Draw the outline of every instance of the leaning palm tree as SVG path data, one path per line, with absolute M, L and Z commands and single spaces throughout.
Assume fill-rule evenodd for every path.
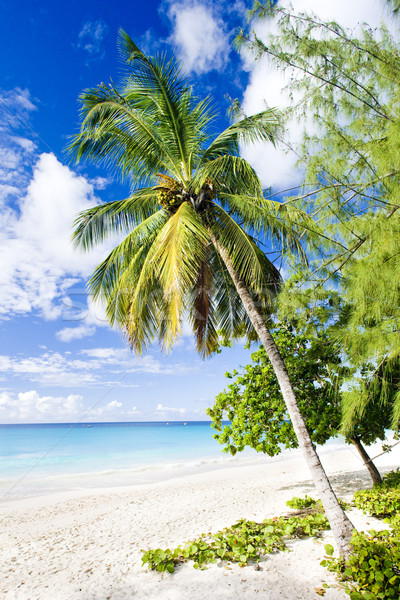
M 249 164 L 239 156 L 239 142 L 273 141 L 278 116 L 272 109 L 240 120 L 215 137 L 211 133 L 213 115 L 209 100 L 199 101 L 194 96 L 176 61 L 161 56 L 153 58 L 144 55 L 125 32 L 120 32 L 120 44 L 127 63 L 127 76 L 120 88 L 103 84 L 82 94 L 82 127 L 70 147 L 76 159 L 93 159 L 112 166 L 132 183 L 132 193 L 127 199 L 96 206 L 78 215 L 74 237 L 76 244 L 88 250 L 115 232 L 125 237 L 96 269 L 89 283 L 90 292 L 104 301 L 109 323 L 120 326 L 133 350 L 140 353 L 157 338 L 168 349 L 180 334 L 183 318 L 192 324 L 198 350 L 207 356 L 217 349 L 220 329 L 226 337 L 246 334 L 260 339 L 274 367 L 293 425 L 327 514 L 340 552 L 347 554 L 352 526 L 340 507 L 313 446 L 297 404 L 285 366 L 267 326 L 280 283 L 279 272 L 261 249 L 257 236 L 268 234 L 301 251 L 294 229 L 281 225 L 274 204 L 265 200 L 258 177 Z

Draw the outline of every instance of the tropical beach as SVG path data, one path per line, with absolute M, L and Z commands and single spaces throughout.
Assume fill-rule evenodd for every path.
M 13 600 L 222 600 L 226 599 L 307 600 L 323 596 L 332 600 L 397 600 L 400 596 L 400 194 L 400 63 L 399 38 L 400 0 L 236 0 L 150 0 L 144 3 L 96 0 L 44 3 L 17 1 L 0 6 L 1 54 L 0 135 L 0 597 Z
M 289 542 L 290 551 L 266 555 L 260 562 L 260 570 L 256 570 L 254 564 L 241 568 L 236 564 L 218 563 L 196 571 L 190 563 L 179 566 L 174 574 L 153 572 L 141 566 L 141 549 L 174 547 L 209 531 L 215 532 L 243 517 L 258 521 L 290 512 L 285 502 L 294 496 L 315 496 L 315 489 L 302 459 L 297 450 L 279 458 L 241 458 L 228 467 L 205 471 L 146 485 L 64 492 L 0 503 L 1 541 L 1 573 L 0 596 L 9 600 L 132 600 L 184 600 L 247 598 L 251 600 L 262 597 L 268 600 L 309 600 L 320 597 L 316 590 L 326 583 L 332 586 L 326 590 L 325 598 L 332 600 L 344 600 L 347 596 L 337 585 L 335 576 L 319 565 L 325 554 L 324 545 L 333 541 L 329 531 L 320 539 L 302 539 Z M 339 497 L 350 499 L 356 490 L 371 486 L 369 475 L 352 449 L 340 443 L 322 449 L 321 459 Z M 349 514 L 354 524 L 360 531 L 385 527 L 382 522 L 352 510 Z M 400 453 L 397 446 L 393 451 L 380 457 L 375 461 L 383 473 L 399 465 Z M 370 452 L 381 450 L 378 444 Z

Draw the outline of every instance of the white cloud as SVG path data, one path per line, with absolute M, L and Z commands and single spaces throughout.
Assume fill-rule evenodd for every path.
M 246 114 L 253 114 L 264 109 L 266 105 L 281 108 L 288 106 L 292 102 L 283 90 L 288 80 L 289 74 L 283 74 L 276 69 L 266 57 L 255 62 L 251 56 L 244 54 L 245 67 L 250 71 L 249 82 L 244 94 L 243 103 L 243 109 Z M 278 3 L 286 7 L 291 4 L 294 12 L 312 12 L 318 15 L 322 20 L 336 20 L 343 26 L 355 29 L 361 23 L 365 22 L 372 27 L 378 26 L 382 20 L 383 12 L 383 3 L 379 0 L 356 0 L 350 4 L 347 0 L 337 0 L 333 2 L 322 2 L 318 0 L 292 0 L 290 4 L 286 1 Z M 295 170 L 295 165 L 297 158 L 294 153 L 286 153 L 284 146 L 275 148 L 271 145 L 261 144 L 256 144 L 242 149 L 242 154 L 256 169 L 264 185 L 285 188 L 297 185 L 300 179 L 300 172 Z M 269 32 L 276 33 L 277 29 L 276 23 L 272 20 L 258 22 L 255 26 L 255 30 L 260 39 L 266 40 Z M 304 123 L 300 124 L 292 120 L 289 126 L 287 134 L 290 139 L 291 143 L 295 144 L 301 140 L 304 127 Z
M 76 420 L 83 409 L 82 396 L 73 394 L 66 396 L 49 396 L 51 395 L 40 396 L 38 392 L 34 390 L 25 392 L 21 392 L 17 394 L 6 392 L 0 392 L 0 418 L 4 421 L 55 422 L 62 420 Z
M 97 409 L 96 411 L 91 411 L 91 417 L 93 417 L 95 413 L 96 415 L 109 414 L 113 413 L 122 407 L 122 403 L 116 400 L 112 400 L 114 401 L 111 401 L 106 405 Z
M 213 12 L 211 7 L 199 2 L 174 2 L 170 4 L 168 13 L 173 25 L 173 31 L 169 41 L 175 45 L 185 70 L 199 74 L 222 68 L 226 64 L 230 50 L 230 46 L 224 23 Z
M 14 134 L 19 128 L 25 128 L 29 123 L 30 113 L 36 109 L 32 101 L 28 90 L 19 88 L 6 91 L 0 89 L 0 129 L 1 133 L 0 142 L 0 206 L 9 197 L 18 198 L 25 188 L 29 180 L 33 157 L 32 153 L 35 147 L 34 141 Z
M 68 388 L 98 383 L 99 375 L 92 372 L 100 369 L 99 363 L 92 361 L 73 360 L 67 355 L 56 352 L 45 352 L 37 356 L 25 356 L 27 357 L 0 355 L 0 373 L 8 374 L 8 378 L 13 375 L 19 380 L 24 379 L 37 382 L 43 385 L 49 385 Z
M 82 339 L 82 338 L 94 335 L 96 331 L 95 327 L 84 324 L 77 327 L 71 328 L 64 328 L 60 330 L 56 333 L 56 337 L 63 342 L 69 342 L 75 340 Z
M 120 400 L 114 399 L 103 406 L 95 406 L 91 407 L 85 406 L 84 398 L 78 394 L 69 394 L 65 396 L 42 395 L 36 390 L 16 393 L 6 391 L 0 392 L 0 419 L 2 423 L 22 423 L 65 422 L 77 423 L 85 421 L 127 420 L 142 413 L 136 406 L 125 406 Z
M 93 194 L 93 187 L 85 178 L 78 176 L 67 167 L 61 164 L 53 154 L 42 154 L 33 168 L 33 176 L 23 197 L 19 198 L 19 205 L 17 210 L 5 207 L 0 211 L 0 222 L 2 226 L 0 234 L 0 314 L 6 315 L 39 311 L 44 318 L 51 319 L 59 317 L 63 311 L 62 300 L 69 278 L 71 285 L 77 281 L 76 277 L 87 277 L 99 261 L 99 252 L 85 254 L 74 249 L 71 242 L 71 236 L 74 220 L 79 212 L 94 205 L 97 201 Z M 93 321 L 85 325 L 94 325 Z M 92 332 L 88 326 L 87 332 Z
M 68 388 L 98 385 L 113 385 L 122 381 L 125 375 L 146 374 L 161 375 L 182 375 L 198 370 L 198 365 L 187 365 L 180 363 L 168 363 L 158 360 L 151 355 L 141 356 L 136 356 L 126 348 L 94 348 L 81 350 L 75 355 L 70 352 L 55 352 L 44 350 L 41 354 L 34 356 L 16 356 L 0 355 L 0 373 L 19 380 L 24 379 L 44 385 Z M 127 382 L 132 388 L 132 381 Z
M 158 405 L 157 403 L 156 411 L 162 414 L 183 414 L 187 411 L 185 410 L 187 409 L 183 408 L 167 407 L 162 405 L 160 402 Z
M 27 138 L 16 136 L 12 136 L 11 140 L 14 142 L 24 150 L 30 153 L 34 151 L 36 147 L 36 144 L 31 140 Z
M 94 21 L 87 21 L 83 26 L 78 36 L 78 47 L 86 51 L 90 55 L 102 58 L 105 55 L 102 51 L 102 43 L 108 32 L 108 26 L 104 21 L 100 20 Z
M 35 108 L 28 90 L 17 89 L 0 92 L 0 218 L 0 318 L 8 318 L 15 314 L 37 313 L 46 319 L 62 318 L 67 323 L 58 333 L 58 339 L 67 342 L 91 335 L 97 326 L 108 326 L 103 307 L 89 299 L 87 292 L 78 292 L 76 286 L 89 276 L 95 267 L 105 255 L 105 246 L 97 247 L 96 252 L 84 253 L 73 248 L 71 237 L 74 221 L 78 213 L 100 202 L 94 194 L 94 188 L 103 189 L 112 181 L 103 177 L 97 177 L 91 181 L 79 176 L 59 161 L 51 152 L 37 156 L 35 143 L 24 135 L 17 135 L 16 131 L 30 130 L 29 115 Z
M 2 113 L 7 112 L 8 116 L 8 122 L 13 126 L 26 121 L 26 114 L 36 110 L 37 108 L 31 98 L 29 90 L 17 87 L 11 90 L 1 90 L 0 95 L 1 99 L 0 104 Z
M 292 6 L 295 12 L 312 12 L 316 14 L 324 20 L 335 20 L 344 26 L 354 28 L 359 24 L 364 22 L 371 26 L 379 25 L 383 11 L 383 5 L 382 0 L 355 0 L 350 3 L 346 0 L 336 0 L 333 2 L 321 2 L 321 0 L 293 0 L 289 1 L 279 2 L 280 5 L 287 6 Z
M 126 358 L 128 354 L 127 350 L 123 349 L 106 347 L 101 347 L 99 348 L 94 348 L 81 350 L 80 353 L 87 356 L 91 358 L 95 358 L 105 360 L 115 360 L 119 361 Z
M 90 179 L 89 182 L 93 185 L 94 189 L 102 190 L 104 189 L 114 181 L 111 178 L 98 176 L 97 177 Z

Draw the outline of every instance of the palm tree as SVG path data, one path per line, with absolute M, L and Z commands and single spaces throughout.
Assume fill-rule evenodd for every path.
M 218 329 L 226 336 L 255 335 L 261 340 L 274 368 L 296 433 L 321 498 L 341 554 L 347 554 L 352 525 L 340 507 L 313 446 L 297 404 L 285 366 L 266 324 L 280 283 L 279 272 L 261 249 L 254 236 L 264 234 L 280 238 L 284 245 L 301 248 L 294 231 L 280 224 L 275 206 L 264 199 L 258 177 L 248 163 L 239 156 L 239 142 L 273 141 L 278 116 L 272 109 L 240 120 L 215 137 L 209 133 L 214 116 L 209 100 L 199 101 L 195 98 L 176 61 L 161 56 L 154 58 L 145 56 L 124 31 L 120 31 L 120 45 L 128 66 L 127 77 L 119 90 L 112 84 L 99 86 L 82 94 L 82 127 L 69 148 L 77 159 L 88 158 L 113 166 L 122 176 L 130 179 L 133 190 L 129 198 L 96 206 L 79 214 L 73 239 L 77 245 L 90 249 L 111 234 L 124 232 L 126 236 L 96 269 L 89 283 L 90 292 L 105 302 L 108 319 L 122 329 L 132 348 L 139 353 L 157 337 L 165 348 L 169 348 L 180 333 L 183 318 L 188 319 L 194 330 L 198 349 L 204 356 L 212 353 L 218 345 Z

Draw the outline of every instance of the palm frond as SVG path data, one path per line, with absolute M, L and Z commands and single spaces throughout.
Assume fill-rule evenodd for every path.
M 140 271 L 141 267 L 149 249 L 160 230 L 169 217 L 167 211 L 161 210 L 149 217 L 135 228 L 121 243 L 116 246 L 102 263 L 97 267 L 90 280 L 88 285 L 90 293 L 96 298 L 102 297 L 107 306 L 115 293 L 122 295 L 127 293 L 128 288 L 121 279 L 126 272 L 132 284 Z M 112 315 L 112 310 L 109 316 L 113 323 L 120 320 L 116 315 Z
M 278 109 L 271 108 L 256 114 L 242 119 L 233 124 L 216 137 L 205 151 L 202 157 L 202 163 L 227 154 L 237 154 L 239 151 L 239 143 L 250 144 L 258 142 L 270 142 L 275 144 L 275 139 L 280 127 L 280 119 Z
M 234 218 L 238 220 L 243 228 L 256 234 L 262 234 L 265 241 L 271 241 L 272 248 L 277 247 L 283 256 L 288 250 L 298 256 L 303 262 L 307 261 L 304 249 L 306 239 L 310 244 L 313 239 L 320 241 L 320 233 L 317 229 L 316 225 L 309 215 L 294 205 L 284 204 L 267 199 L 262 196 L 252 196 L 248 194 L 228 194 L 222 193 L 219 197 L 220 204 Z
M 272 306 L 274 298 L 279 290 L 281 279 L 280 273 L 276 268 L 260 249 L 250 235 L 246 233 L 232 217 L 220 207 L 215 204 L 212 208 L 213 216 L 210 226 L 211 231 L 218 241 L 228 252 L 234 266 L 240 278 L 246 283 L 247 287 L 255 293 L 264 302 L 266 306 Z
M 75 227 L 73 235 L 73 240 L 75 245 L 87 250 L 102 242 L 110 235 L 116 233 L 126 232 L 145 220 L 157 211 L 159 208 L 155 192 L 153 188 L 144 188 L 133 193 L 129 198 L 125 199 L 98 205 L 84 211 L 77 216 L 74 223 Z
M 214 352 L 218 346 L 219 338 L 215 316 L 213 301 L 213 274 L 209 260 L 199 263 L 197 278 L 192 292 L 189 312 L 189 316 L 195 335 L 197 350 L 204 356 L 208 356 Z M 209 255 L 210 249 L 207 250 Z
M 78 161 L 82 159 L 94 159 L 110 167 L 115 167 L 120 174 L 124 177 L 128 176 L 139 181 L 148 181 L 156 171 L 167 169 L 178 172 L 176 157 L 172 154 L 171 149 L 158 133 L 154 125 L 154 119 L 144 112 L 137 109 L 112 86 L 102 85 L 93 90 L 86 90 L 80 97 L 82 106 L 81 111 L 83 120 L 80 133 L 73 140 L 68 149 L 70 154 Z
M 211 263 L 214 276 L 214 297 L 215 320 L 218 324 L 218 329 L 226 339 L 231 339 L 246 336 L 254 338 L 254 329 L 247 315 L 240 297 L 224 263 L 222 259 L 218 253 L 214 251 Z
M 155 122 L 162 138 L 168 146 L 174 157 L 174 162 L 181 165 L 182 176 L 188 181 L 191 176 L 188 161 L 189 156 L 195 154 L 207 137 L 205 133 L 206 127 L 213 117 L 209 110 L 210 101 L 208 99 L 195 104 L 192 97 L 192 92 L 181 72 L 180 64 L 172 59 L 168 61 L 164 55 L 150 58 L 143 54 L 130 38 L 126 32 L 120 29 L 120 45 L 127 59 L 127 63 L 131 68 L 125 84 L 124 95 L 128 101 L 133 103 L 150 117 Z
M 221 194 L 239 194 L 256 195 L 260 194 L 261 186 L 259 179 L 254 169 L 250 166 L 248 162 L 239 156 L 227 154 L 213 159 L 206 162 L 201 163 L 193 177 L 192 186 L 194 189 L 201 188 L 207 179 L 212 180 Z
M 169 307 L 168 316 L 168 322 L 164 336 L 164 345 L 169 348 L 180 332 L 180 327 L 184 306 L 183 302 L 186 292 L 195 286 L 198 276 L 199 265 L 207 259 L 207 246 L 210 242 L 208 233 L 201 221 L 189 203 L 183 203 L 162 229 L 156 239 L 152 256 L 152 260 Z

